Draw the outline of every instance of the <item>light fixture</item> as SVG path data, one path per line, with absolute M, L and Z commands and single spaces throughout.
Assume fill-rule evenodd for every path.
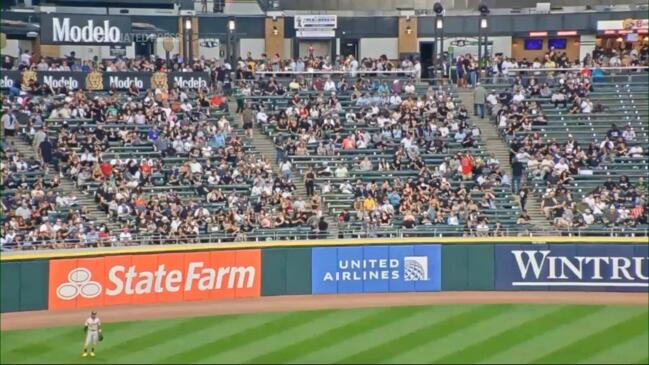
M 185 29 L 187 30 L 191 30 L 192 26 L 192 22 L 191 19 L 187 18 L 185 21 Z
M 236 24 L 234 19 L 230 19 L 228 22 L 228 29 L 230 32 L 234 32 L 236 28 Z
M 410 35 L 412 32 L 412 28 L 409 26 L 408 26 L 405 31 L 406 31 L 406 34 Z
M 645 36 L 643 40 L 645 41 L 643 42 L 648 42 L 649 40 L 649 36 Z
M 272 32 L 274 36 L 276 36 L 280 33 L 279 32 L 276 26 L 273 26 Z
M 482 29 L 486 29 L 488 26 L 488 22 L 486 18 L 482 18 L 480 22 L 480 26 Z
M 438 29 L 442 29 L 443 27 L 443 20 L 444 19 L 440 18 L 436 20 L 436 28 Z
M 624 41 L 622 37 L 618 37 L 616 40 L 617 42 L 622 43 Z

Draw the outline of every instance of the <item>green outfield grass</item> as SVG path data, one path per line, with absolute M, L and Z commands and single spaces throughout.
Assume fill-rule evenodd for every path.
M 314 311 L 235 315 L 152 321 L 104 323 L 105 340 L 99 345 L 96 358 L 81 358 L 84 318 L 79 319 L 80 326 L 1 332 L 1 363 L 320 363 L 636 363 L 649 363 L 649 310 L 642 306 L 622 306 L 514 304 L 510 305 L 450 305 Z

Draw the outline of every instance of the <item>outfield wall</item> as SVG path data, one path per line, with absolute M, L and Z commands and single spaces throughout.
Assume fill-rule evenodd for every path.
M 257 297 L 261 296 L 382 292 L 419 292 L 481 290 L 489 291 L 534 290 L 630 291 L 643 292 L 649 291 L 649 245 L 641 239 L 593 238 L 589 240 L 576 240 L 572 238 L 518 239 L 507 238 L 495 243 L 485 239 L 429 239 L 392 239 L 270 242 L 249 244 L 189 245 L 145 247 L 61 253 L 43 251 L 2 256 L 1 267 L 0 307 L 2 312 L 26 311 L 47 309 L 54 310 L 127 304 L 174 302 L 196 300 Z

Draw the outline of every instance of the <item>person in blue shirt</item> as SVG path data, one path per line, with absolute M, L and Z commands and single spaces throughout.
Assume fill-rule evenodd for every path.
M 222 131 L 220 131 L 215 134 L 214 134 L 210 140 L 209 145 L 210 147 L 217 148 L 221 148 L 225 146 L 225 136 Z
M 389 192 L 387 196 L 390 203 L 395 209 L 399 209 L 398 208 L 400 204 L 401 197 L 400 196 L 397 192 L 393 190 L 394 191 Z
M 157 140 L 160 134 L 160 133 L 156 127 L 155 126 L 147 132 L 147 137 L 150 141 L 154 141 Z
M 455 141 L 459 143 L 463 141 L 466 136 L 466 134 L 463 129 L 459 129 L 455 134 L 454 137 Z

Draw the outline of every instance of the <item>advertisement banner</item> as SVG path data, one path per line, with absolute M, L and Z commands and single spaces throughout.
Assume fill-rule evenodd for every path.
M 427 245 L 367 246 L 332 247 L 314 247 L 312 254 L 312 290 L 314 294 L 335 293 L 386 292 L 425 291 L 439 291 L 441 287 L 441 246 L 436 244 Z
M 8 71 L 2 71 L 0 79 L 0 89 L 7 89 L 13 87 L 13 86 L 20 87 L 21 80 L 22 76 L 20 71 L 15 70 L 11 71 L 7 70 Z
M 88 73 L 77 71 L 23 71 L 4 71 L 0 80 L 0 86 L 4 89 L 9 88 L 17 82 L 28 84 L 29 80 L 35 79 L 41 84 L 46 83 L 56 89 L 64 86 L 72 90 L 82 89 L 92 91 L 107 91 L 111 89 L 126 90 L 133 82 L 141 91 L 153 88 L 165 89 L 176 85 L 182 88 L 195 90 L 203 87 L 207 87 L 212 83 L 208 72 L 171 72 L 167 73 L 159 72 L 152 73 L 142 72 L 92 72 Z
M 326 28 L 333 29 L 337 28 L 337 15 L 295 15 L 294 18 L 294 29 L 322 28 Z
M 132 43 L 129 39 L 131 31 L 131 20 L 129 16 L 84 15 L 62 14 L 53 14 L 41 14 L 40 41 L 43 44 L 76 45 L 107 45 L 128 44 Z
M 495 290 L 564 290 L 605 291 L 649 291 L 649 258 L 647 245 L 576 244 L 552 244 L 542 245 L 520 244 L 514 245 L 495 245 Z
M 168 82 L 170 86 L 176 85 L 180 87 L 180 88 L 197 89 L 210 86 L 211 80 L 208 72 L 169 72 L 168 75 L 169 79 Z
M 82 72 L 54 71 L 40 71 L 36 73 L 38 82 L 41 84 L 46 83 L 55 89 L 65 87 L 71 90 L 86 89 L 86 77 L 92 74 Z
M 138 303 L 152 303 L 210 299 L 256 297 L 260 296 L 261 280 L 261 251 L 257 249 L 186 253 L 175 253 L 140 255 L 123 255 L 93 258 L 51 260 L 49 264 L 49 309 L 64 309 Z
M 101 89 L 107 89 L 126 90 L 133 82 L 141 91 L 151 88 L 152 73 L 138 72 L 107 72 L 102 74 L 102 82 Z

